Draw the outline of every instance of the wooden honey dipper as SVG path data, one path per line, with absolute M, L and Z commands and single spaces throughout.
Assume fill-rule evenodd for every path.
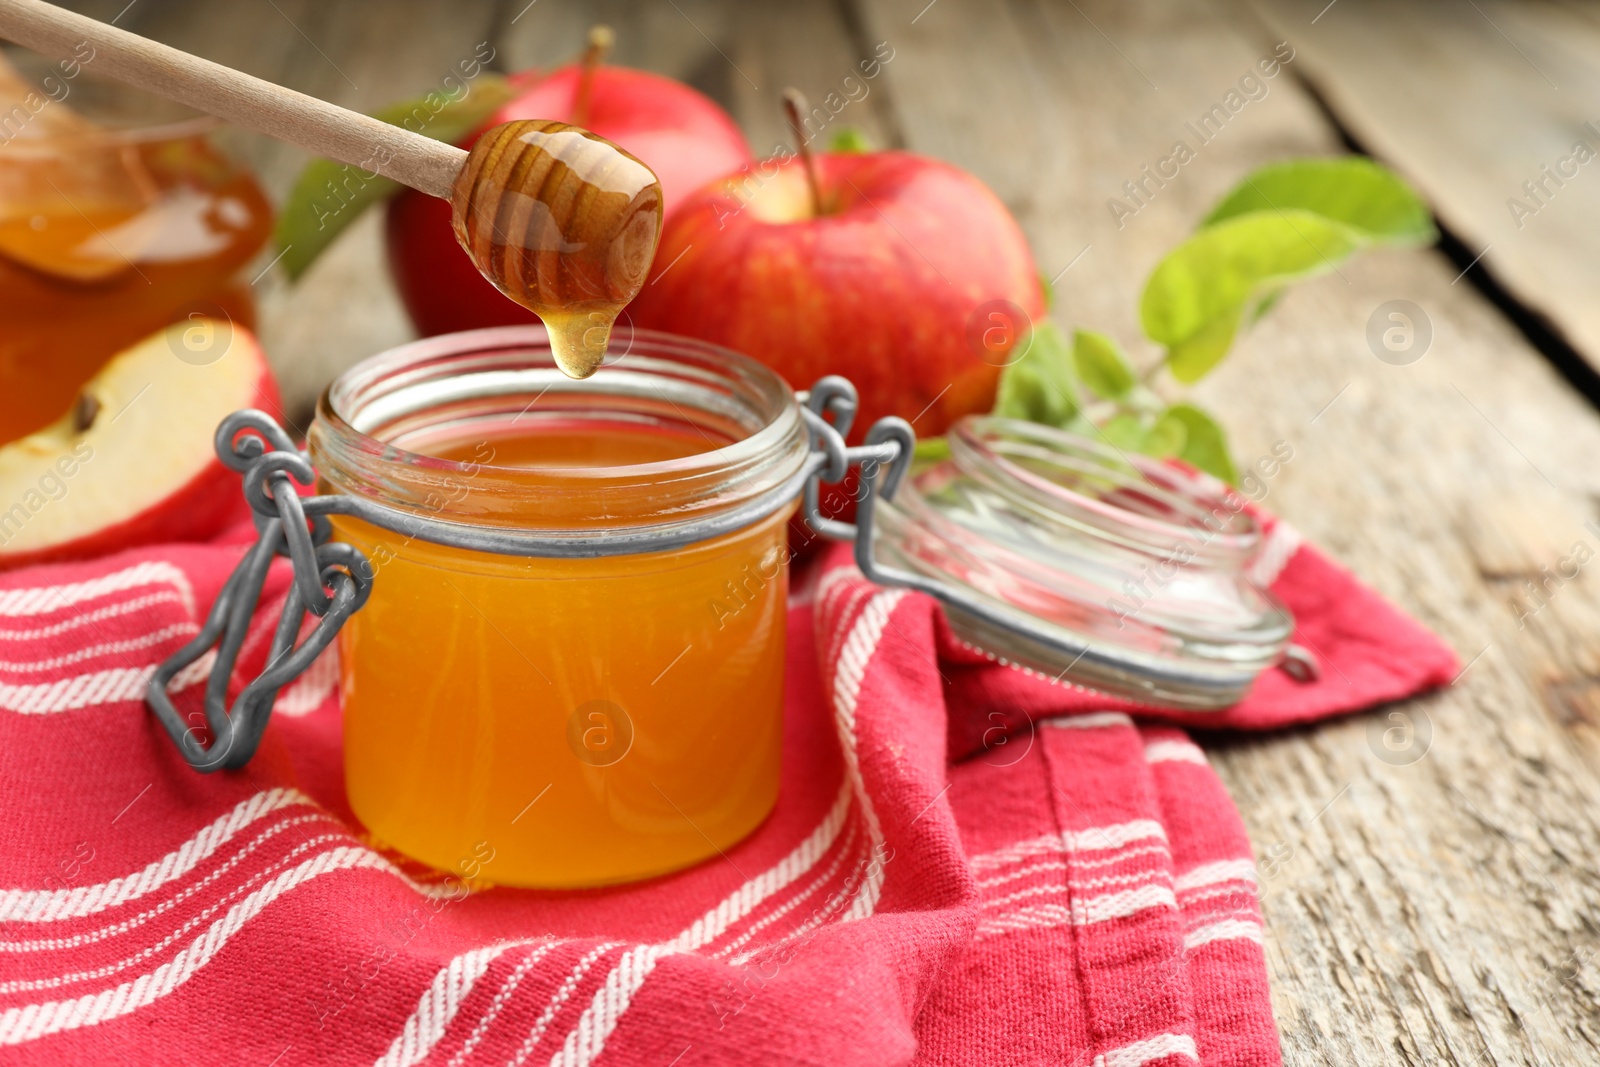
M 0 36 L 56 60 L 68 58 L 86 42 L 94 51 L 88 65 L 107 76 L 285 142 L 389 178 L 451 203 L 455 234 L 480 271 L 507 296 L 538 314 L 545 321 L 558 367 L 574 378 L 588 377 L 600 366 L 614 319 L 644 284 L 660 237 L 663 205 L 660 184 L 648 166 L 614 144 L 575 126 L 543 120 L 516 120 L 490 129 L 467 151 L 294 91 L 37 0 L 0 0 Z

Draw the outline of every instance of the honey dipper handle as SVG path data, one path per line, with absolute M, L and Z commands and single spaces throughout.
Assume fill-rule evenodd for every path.
M 460 149 L 158 43 L 38 0 L 0 0 L 0 37 L 55 59 L 76 59 L 94 71 L 282 141 L 392 179 L 430 195 L 449 200 L 455 179 L 467 155 Z M 83 45 L 93 49 L 92 58 L 85 60 Z

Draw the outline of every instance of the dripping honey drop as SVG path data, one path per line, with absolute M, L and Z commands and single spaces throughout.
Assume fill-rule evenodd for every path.
M 613 143 L 577 127 L 553 121 L 519 119 L 490 129 L 473 147 L 457 179 L 452 201 L 455 235 L 483 274 L 508 297 L 537 314 L 545 324 L 557 366 L 571 378 L 585 379 L 601 366 L 616 318 L 644 284 L 660 237 L 663 205 L 660 183 L 646 165 Z

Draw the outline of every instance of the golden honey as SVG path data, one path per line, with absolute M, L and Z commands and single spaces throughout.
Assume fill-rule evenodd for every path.
M 775 804 L 779 778 L 787 570 L 786 529 L 792 498 L 752 522 L 680 547 L 587 558 L 502 554 L 412 539 L 354 518 L 335 517 L 335 537 L 357 546 L 375 566 L 371 597 L 341 630 L 347 792 L 353 809 L 376 838 L 441 869 L 493 849 L 482 876 L 500 884 L 542 887 L 590 886 L 653 876 L 717 855 L 756 828 Z M 579 384 L 556 374 L 547 344 L 528 352 L 460 353 L 461 371 L 422 356 L 398 360 L 324 400 L 310 443 L 328 489 L 359 493 L 418 514 L 489 529 L 562 531 L 606 538 L 725 512 L 791 476 L 805 456 L 805 439 L 786 389 L 765 369 L 741 359 L 731 380 L 749 410 L 730 417 L 728 397 L 698 383 L 730 355 L 682 341 L 697 362 L 688 384 L 671 376 L 686 363 L 640 333 L 627 360 Z M 414 389 L 417 374 L 436 374 L 441 407 L 419 407 L 361 435 L 335 409 L 361 407 L 357 393 Z M 538 336 L 540 331 L 518 328 L 439 338 L 408 347 L 425 355 L 487 336 Z M 533 373 L 525 389 L 506 390 L 505 377 Z
M 538 314 L 547 328 L 556 364 L 572 378 L 586 378 L 602 365 L 614 321 L 643 285 L 659 241 L 663 216 L 662 188 L 650 168 L 618 146 L 586 130 L 550 120 L 518 120 L 494 127 L 479 138 L 456 180 L 452 217 L 456 236 L 485 277 L 509 297 Z

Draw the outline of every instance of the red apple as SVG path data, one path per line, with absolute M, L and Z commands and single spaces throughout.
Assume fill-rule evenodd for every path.
M 160 331 L 114 357 L 84 388 L 73 410 L 45 429 L 0 447 L 0 569 L 50 561 L 87 558 L 141 544 L 208 539 L 248 515 L 237 476 L 217 461 L 212 442 L 218 423 L 231 412 L 248 406 L 275 412 L 281 407 L 275 382 L 257 340 L 238 325 L 193 318 Z
M 1045 311 L 1041 281 L 1022 232 L 1001 202 L 979 180 L 951 165 L 902 151 L 815 156 L 822 211 L 817 213 L 801 158 L 768 161 L 693 193 L 666 224 L 656 258 L 656 273 L 630 308 L 635 325 L 701 338 L 748 354 L 776 369 L 797 389 L 826 374 L 843 374 L 855 383 L 862 399 L 853 439 L 884 414 L 904 416 L 921 436 L 937 435 L 959 416 L 992 408 L 999 373 L 1027 324 L 1001 313 L 999 333 L 988 329 L 990 312 L 1006 301 L 1031 320 Z
M 574 115 L 585 66 L 574 63 L 532 83 L 528 89 L 491 116 L 484 128 L 515 119 L 542 118 L 575 123 L 618 144 L 652 168 L 660 180 L 667 212 L 697 187 L 751 161 L 746 141 L 730 117 L 709 98 L 673 79 L 637 70 L 603 66 L 589 69 L 590 93 L 584 115 Z M 444 201 L 405 189 L 389 204 L 386 233 L 391 271 L 415 326 L 424 336 L 473 328 L 538 321 L 533 314 L 505 297 L 481 276 L 452 234 L 450 206 Z

